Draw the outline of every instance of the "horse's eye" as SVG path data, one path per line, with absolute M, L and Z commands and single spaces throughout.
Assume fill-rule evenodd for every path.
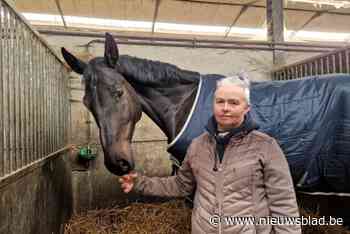
M 111 93 L 114 98 L 120 98 L 123 94 L 123 89 L 119 88 L 111 90 Z
M 123 89 L 119 88 L 119 90 L 118 88 L 116 92 L 118 97 L 121 97 L 123 94 Z

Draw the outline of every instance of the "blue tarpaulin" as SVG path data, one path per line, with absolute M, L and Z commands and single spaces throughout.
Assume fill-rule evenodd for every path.
M 350 192 L 350 75 L 340 74 L 316 76 L 296 80 L 282 81 L 253 82 L 251 86 L 251 109 L 250 113 L 259 126 L 259 130 L 268 134 L 278 141 L 287 158 L 294 181 L 300 190 L 309 191 L 340 192 Z M 201 82 L 193 110 L 183 129 L 175 140 L 169 145 L 168 152 L 173 155 L 181 162 L 192 139 L 203 133 L 208 120 L 212 114 L 213 97 L 216 81 L 224 76 L 217 75 L 207 75 L 201 77 Z

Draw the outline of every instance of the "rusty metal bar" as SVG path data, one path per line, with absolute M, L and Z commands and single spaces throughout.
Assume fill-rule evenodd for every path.
M 320 58 L 320 74 L 324 74 L 324 58 Z
M 336 59 L 335 54 L 333 54 L 331 55 L 332 61 L 332 73 L 336 73 Z
M 295 66 L 296 68 L 296 78 L 299 78 L 300 76 L 300 66 Z
M 40 71 L 40 58 L 39 60 L 40 56 L 39 49 L 40 45 L 37 40 L 35 43 L 35 84 L 36 88 L 35 95 L 35 103 L 36 125 L 35 133 L 37 142 L 36 143 L 36 151 L 35 156 L 36 154 L 36 160 L 40 158 L 41 157 L 40 152 L 40 140 L 41 142 L 40 135 L 40 130 L 41 132 L 40 123 L 40 100 L 39 102 L 40 96 L 40 75 L 39 77 Z
M 61 146 L 62 138 L 61 133 L 62 127 L 61 120 L 62 122 L 61 111 L 62 113 L 61 106 L 62 108 L 61 101 L 62 93 L 61 86 L 62 84 L 60 83 L 64 81 L 61 80 L 60 72 L 60 68 L 61 67 L 57 66 L 57 75 L 56 73 L 58 85 L 57 86 L 57 95 L 58 93 L 57 100 L 58 107 L 57 110 L 57 148 L 60 148 Z
M 24 62 L 25 64 L 24 69 L 25 73 L 24 84 L 25 107 L 25 128 L 24 126 L 25 134 L 25 150 L 24 148 L 25 154 L 25 164 L 27 165 L 30 161 L 30 121 L 29 117 L 30 117 L 29 113 L 30 105 L 30 100 L 29 96 L 30 92 L 30 64 L 29 60 L 30 52 L 30 43 L 30 37 L 29 33 L 25 30 L 24 35 L 24 47 L 25 53 Z
M 19 82 L 19 91 L 20 93 L 18 98 L 20 99 L 20 152 L 20 167 L 26 166 L 25 161 L 25 135 L 24 137 L 25 130 L 24 132 L 25 126 L 25 95 L 24 97 L 25 91 L 24 93 L 25 66 L 24 61 L 25 57 L 24 36 L 24 28 L 22 23 L 19 23 L 19 29 L 18 29 L 20 33 L 19 36 L 19 62 L 18 66 L 20 67 Z
M 30 162 L 36 161 L 35 160 L 35 124 L 34 109 L 35 111 L 34 103 L 35 97 L 34 99 L 35 92 L 34 87 L 35 89 L 34 82 L 34 76 L 35 72 L 34 67 L 34 40 L 35 36 L 31 35 L 30 44 L 30 117 L 29 121 L 30 127 Z
M 10 110 L 9 108 L 10 114 L 10 132 L 11 150 L 12 154 L 10 159 L 11 167 L 11 171 L 17 170 L 16 169 L 17 165 L 16 164 L 16 155 L 17 151 L 16 142 L 16 111 L 15 113 L 16 101 L 15 97 L 16 95 L 16 81 L 15 76 L 16 78 L 15 61 L 15 42 L 14 27 L 15 29 L 13 13 L 10 10 L 9 15 L 9 19 L 10 29 L 9 27 L 10 35 L 10 55 L 9 60 L 10 58 L 9 64 L 10 78 L 9 76 L 10 82 Z
M 305 70 L 303 65 L 299 65 L 300 67 L 300 77 L 303 77 L 304 75 L 304 70 Z
M 45 126 L 43 121 L 44 109 L 44 104 L 43 106 L 44 100 L 43 90 L 44 88 L 43 80 L 44 78 L 43 71 L 44 63 L 43 52 L 45 48 L 41 46 L 40 45 L 39 54 L 39 62 L 40 66 L 39 71 L 39 91 L 40 89 L 39 96 L 39 108 L 40 112 L 39 116 L 40 116 L 39 120 L 40 126 L 40 135 L 39 139 L 41 139 L 40 144 L 39 154 L 41 158 L 45 156 L 44 149 L 44 144 L 45 140 L 44 133 Z
M 28 159 L 27 163 L 31 163 L 32 161 L 33 152 L 32 147 L 33 147 L 32 124 L 33 124 L 32 117 L 32 66 L 32 40 L 33 38 L 31 34 L 28 34 L 27 41 L 27 69 L 27 97 L 28 101 L 27 112 L 27 129 L 28 149 L 27 153 Z
M 50 149 L 49 152 L 53 152 L 54 147 L 53 144 L 53 109 L 54 111 L 53 104 L 53 98 L 54 78 L 53 80 L 54 74 L 53 70 L 52 61 L 50 57 L 49 59 L 50 67 L 49 82 L 50 80 L 49 89 L 50 89 L 49 98 L 50 102 L 49 103 L 49 112 L 50 116 L 49 121 L 49 127 L 50 131 L 49 138 Z
M 350 54 L 350 49 L 349 51 L 345 51 L 345 65 L 346 69 L 345 71 L 346 73 L 350 73 L 350 62 L 349 58 Z
M 54 134 L 55 140 L 55 149 L 59 147 L 59 101 L 59 70 L 58 66 L 55 65 L 55 82 L 56 80 L 55 91 L 56 95 L 55 96 L 55 104 L 56 108 L 55 115 L 55 136 Z
M 0 177 L 4 176 L 5 172 L 5 153 L 6 155 L 5 146 L 4 125 L 5 114 L 4 99 L 4 79 L 5 81 L 4 74 L 4 57 L 4 41 L 5 35 L 4 30 L 5 32 L 4 23 L 4 14 L 3 10 L 4 10 L 2 2 L 0 0 L 0 155 L 1 153 L 0 160 Z
M 227 49 L 235 49 L 258 50 L 272 51 L 273 50 L 291 51 L 312 52 L 322 52 L 320 53 L 328 52 L 335 48 L 340 48 L 340 46 L 332 46 L 323 44 L 291 43 L 287 42 L 279 43 L 275 43 L 263 41 L 248 41 L 226 40 L 209 40 L 187 39 L 157 37 L 125 36 L 119 36 L 115 37 L 118 44 L 125 44 L 147 46 L 163 46 L 172 47 L 195 48 L 204 48 Z M 50 35 L 57 35 L 87 37 L 104 38 L 104 34 L 100 33 L 71 32 L 63 31 L 39 30 L 40 33 Z M 95 39 L 86 44 L 89 45 L 92 43 L 104 43 L 104 40 Z
M 5 48 L 3 48 L 7 51 L 5 52 L 4 65 L 5 77 L 4 75 L 5 85 L 5 96 L 4 94 L 5 100 L 5 113 L 6 113 L 4 129 L 5 131 L 5 136 L 6 144 L 5 148 L 7 149 L 7 153 L 5 150 L 5 163 L 4 161 L 5 169 L 5 174 L 7 174 L 12 170 L 10 169 L 11 165 L 10 162 L 11 158 L 11 154 L 10 127 L 10 116 L 9 118 L 10 112 L 9 110 L 10 106 L 10 88 L 9 59 L 10 49 L 9 30 L 10 26 L 9 25 L 9 13 L 7 8 L 5 6 L 4 11 L 4 19 L 5 39 Z
M 319 73 L 318 64 L 319 60 L 316 60 L 314 63 L 314 75 L 318 75 Z
M 45 121 L 44 119 L 45 125 L 45 139 L 50 139 L 49 138 L 49 121 L 48 117 L 49 109 L 49 105 L 48 101 L 50 93 L 49 92 L 49 82 L 48 82 L 50 78 L 48 71 L 49 66 L 48 55 L 49 55 L 47 49 L 46 49 L 44 65 L 45 65 L 44 72 L 45 80 L 44 85 L 45 83 L 45 93 L 44 97 L 45 107 Z M 48 140 L 46 140 L 45 143 L 45 155 L 46 155 L 50 152 L 49 148 L 49 144 Z
M 33 59 L 34 66 L 33 64 L 34 70 L 34 116 L 34 127 L 35 143 L 34 147 L 35 147 L 34 151 L 35 159 L 36 161 L 39 157 L 38 147 L 39 143 L 39 131 L 40 131 L 38 122 L 38 114 L 39 116 L 38 109 L 39 109 L 38 102 L 38 93 L 39 95 L 38 86 L 38 43 L 37 39 L 35 39 L 34 44 L 34 61 Z
M 242 45 L 263 46 L 274 47 L 280 50 L 282 49 L 278 47 L 298 47 L 307 49 L 309 48 L 324 49 L 330 51 L 331 49 L 342 48 L 342 46 L 322 44 L 313 43 L 291 42 L 278 42 L 256 41 L 230 40 L 217 40 L 199 39 L 177 38 L 146 36 L 133 36 L 113 35 L 118 43 L 121 43 L 129 41 L 136 42 L 145 42 L 143 43 L 152 42 L 176 42 L 180 47 L 181 43 L 187 43 L 191 45 L 198 43 L 198 48 L 200 44 L 211 44 L 214 46 L 215 44 L 230 45 Z M 43 34 L 61 36 L 87 37 L 92 38 L 105 38 L 104 33 L 82 32 L 62 30 L 39 30 L 38 31 Z M 103 43 L 103 40 L 95 40 L 90 42 Z
M 343 55 L 345 51 L 341 52 L 338 54 L 339 64 L 338 62 L 339 66 L 339 72 L 344 72 L 343 67 Z
M 55 109 L 57 108 L 55 100 L 56 100 L 56 89 L 57 85 L 56 80 L 56 67 L 52 61 L 53 70 L 53 74 L 52 78 L 53 82 L 52 89 L 53 90 L 52 97 L 52 110 L 53 108 L 52 115 L 52 124 L 51 122 L 52 128 L 52 144 L 53 142 L 52 149 L 51 153 L 52 152 L 55 150 L 56 146 L 56 114 Z
M 19 42 L 21 38 L 20 33 L 21 33 L 20 28 L 20 23 L 17 18 L 18 17 L 14 16 L 14 51 L 14 63 L 15 73 L 14 77 L 15 83 L 14 91 L 15 95 L 14 94 L 15 104 L 15 130 L 16 162 L 16 169 L 22 167 L 21 153 L 21 146 L 22 142 L 21 133 L 21 114 L 22 116 L 21 109 L 21 84 L 20 75 L 21 68 L 20 64 L 21 60 L 21 55 L 20 53 L 21 49 L 19 46 Z
M 58 148 L 57 147 L 57 88 L 58 84 L 57 79 L 57 68 L 54 64 L 54 74 L 53 79 L 54 77 L 53 94 L 53 106 L 55 111 L 53 111 L 53 135 L 54 149 Z
M 314 75 L 314 71 L 313 62 L 312 62 L 310 63 L 309 64 L 309 74 L 310 76 Z
M 330 61 L 328 55 L 326 58 L 326 65 L 325 63 L 326 67 L 326 74 L 329 74 L 330 72 Z
M 52 152 L 51 143 L 52 139 L 51 134 L 52 123 L 51 119 L 52 111 L 51 107 L 52 107 L 51 101 L 52 91 L 52 77 L 51 70 L 52 68 L 50 67 L 51 65 L 50 57 L 48 57 L 47 60 L 47 78 L 48 76 L 47 85 L 48 92 L 47 101 L 47 140 L 48 138 L 47 143 L 48 153 Z
M 71 95 L 70 92 L 69 87 L 70 87 L 69 83 L 70 85 L 69 79 L 64 79 L 65 81 L 65 87 L 66 93 L 65 97 L 69 97 L 65 99 L 65 109 L 66 113 L 65 114 L 66 122 L 65 122 L 67 127 L 65 129 L 67 130 L 65 136 L 66 134 L 66 140 L 65 138 L 66 145 L 69 141 L 71 136 L 71 124 L 72 126 L 71 116 L 70 103 L 69 99 Z
M 65 129 L 66 128 L 65 123 L 65 114 L 64 109 L 65 107 L 64 98 L 61 97 L 61 118 L 60 116 L 61 122 L 60 126 L 61 132 L 60 138 L 61 140 L 61 145 L 64 145 L 65 143 L 65 137 L 63 129 Z M 61 81 L 60 79 L 61 89 L 61 93 L 64 94 L 65 94 L 65 88 L 64 90 L 65 85 L 65 81 L 62 79 L 63 75 L 63 72 L 61 67 L 60 69 L 60 73 Z

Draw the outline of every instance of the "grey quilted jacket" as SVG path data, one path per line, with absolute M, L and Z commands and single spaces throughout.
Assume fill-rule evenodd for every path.
M 223 160 L 218 166 L 218 171 L 213 170 L 215 147 L 215 140 L 210 134 L 205 133 L 193 140 L 181 167 L 176 175 L 167 177 L 148 177 L 142 174 L 137 178 L 134 188 L 137 192 L 147 195 L 173 197 L 183 197 L 189 195 L 195 190 L 194 207 L 192 213 L 192 234 L 217 233 L 230 233 L 301 233 L 301 225 L 294 224 L 292 219 L 299 216 L 295 193 L 288 165 L 282 150 L 273 138 L 254 129 L 242 138 L 232 138 L 225 150 Z

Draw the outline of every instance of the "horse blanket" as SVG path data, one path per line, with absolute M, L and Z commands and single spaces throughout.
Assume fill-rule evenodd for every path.
M 283 81 L 253 82 L 251 86 L 251 109 L 250 113 L 259 126 L 259 130 L 275 138 L 279 143 L 287 158 L 293 179 L 299 190 L 314 192 L 318 191 L 327 192 L 350 192 L 350 107 L 350 75 L 340 74 L 315 76 L 302 79 Z M 168 151 L 181 162 L 192 139 L 203 133 L 208 120 L 212 114 L 213 96 L 217 80 L 224 77 L 219 75 L 206 75 L 201 78 L 195 102 L 190 114 L 182 130 L 169 146 Z

